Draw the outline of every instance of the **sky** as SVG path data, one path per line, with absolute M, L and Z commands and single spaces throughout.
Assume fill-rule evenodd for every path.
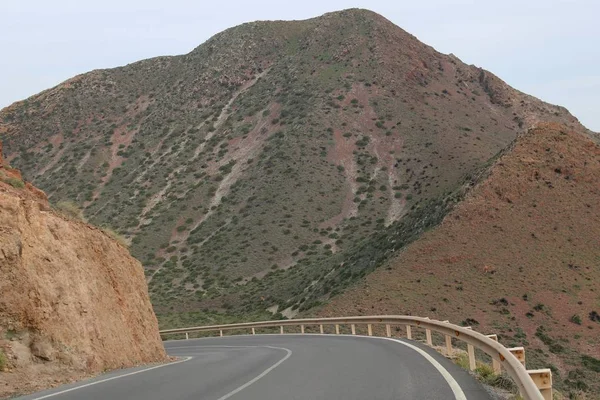
M 372 9 L 442 53 L 452 53 L 468 64 L 474 64 L 493 72 L 513 87 L 551 103 L 565 106 L 586 126 L 596 132 L 600 130 L 600 0 L 375 0 L 361 1 L 339 0 L 305 0 L 292 2 L 283 0 L 231 0 L 227 1 L 185 0 L 0 0 L 3 30 L 0 36 L 0 108 L 28 97 L 74 76 L 94 69 L 115 67 L 155 56 L 185 54 L 218 32 L 241 23 L 257 20 L 296 20 L 314 17 L 327 12 L 356 7 Z

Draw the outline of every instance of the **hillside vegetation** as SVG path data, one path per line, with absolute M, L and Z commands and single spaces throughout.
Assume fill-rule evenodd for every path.
M 377 14 L 364 10 L 346 10 L 303 21 L 254 22 L 234 27 L 213 37 L 185 56 L 152 58 L 119 68 L 89 72 L 0 111 L 0 134 L 5 141 L 10 161 L 47 193 L 52 202 L 75 201 L 90 222 L 111 227 L 131 244 L 131 252 L 144 264 L 153 303 L 162 320 L 176 325 L 179 312 L 207 310 L 237 314 L 280 312 L 290 317 L 319 303 L 369 271 L 442 217 L 489 160 L 511 143 L 517 134 L 541 120 L 554 120 L 583 131 L 577 120 L 561 107 L 550 105 L 512 89 L 488 71 L 462 63 L 456 56 L 440 54 Z
M 551 367 L 560 387 L 573 394 L 581 390 L 599 394 L 600 336 L 600 207 L 600 147 L 584 136 L 559 124 L 543 124 L 523 135 L 495 162 L 488 176 L 469 193 L 446 217 L 441 224 L 404 249 L 392 260 L 322 308 L 318 313 L 324 316 L 374 314 L 411 314 L 471 325 L 482 333 L 497 333 L 504 344 L 511 346 L 526 345 L 528 368 Z

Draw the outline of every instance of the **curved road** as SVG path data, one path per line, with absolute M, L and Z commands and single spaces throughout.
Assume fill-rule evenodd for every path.
M 264 335 L 198 339 L 164 342 L 169 355 L 180 357 L 180 361 L 175 363 L 117 371 L 89 380 L 18 398 L 24 400 L 77 400 L 123 399 L 132 400 L 271 400 L 375 400 L 424 399 L 491 400 L 490 395 L 466 372 L 433 350 L 412 341 L 370 337 L 334 335 Z

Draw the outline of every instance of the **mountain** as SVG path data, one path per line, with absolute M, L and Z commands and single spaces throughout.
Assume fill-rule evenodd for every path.
M 551 105 L 513 89 L 491 73 L 434 50 L 378 14 L 356 8 L 302 21 L 250 22 L 219 33 L 188 54 L 174 57 L 159 57 L 108 70 L 98 70 L 79 76 L 0 111 L 0 136 L 5 143 L 8 159 L 48 195 L 52 202 L 75 201 L 92 224 L 113 228 L 131 244 L 131 251 L 145 266 L 153 304 L 164 324 L 176 324 L 179 313 L 201 309 L 236 314 L 279 312 L 290 317 L 325 300 L 376 267 L 401 246 L 417 238 L 425 229 L 438 223 L 464 192 L 464 187 L 489 166 L 489 162 L 522 132 L 541 121 L 554 121 L 581 131 L 586 131 L 565 108 Z
M 569 392 L 587 388 L 593 393 L 600 393 L 597 376 L 600 369 L 600 242 L 600 147 L 583 135 L 558 124 L 541 124 L 516 140 L 495 163 L 478 185 L 444 219 L 442 223 L 399 252 L 393 259 L 319 310 L 322 316 L 373 314 L 412 314 L 472 325 L 483 333 L 497 333 L 504 344 L 511 346 L 526 345 L 528 368 L 553 366 L 554 380 Z
M 100 229 L 60 214 L 51 208 L 42 191 L 23 181 L 18 171 L 5 165 L 0 155 L 0 294 L 0 398 L 41 389 L 111 369 L 165 360 L 166 356 L 158 331 L 157 319 L 152 310 L 142 268 L 139 262 L 130 256 L 126 248 Z

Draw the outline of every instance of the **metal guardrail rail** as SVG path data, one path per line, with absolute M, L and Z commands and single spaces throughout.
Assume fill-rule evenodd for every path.
M 405 326 L 407 339 L 412 339 L 412 327 L 425 329 L 427 345 L 432 346 L 431 330 L 445 335 L 446 352 L 452 355 L 452 337 L 466 343 L 469 357 L 469 365 L 471 370 L 476 369 L 475 348 L 479 349 L 491 357 L 495 374 L 500 374 L 502 367 L 516 384 L 525 400 L 547 400 L 552 399 L 552 377 L 550 369 L 529 370 L 525 369 L 525 353 L 523 347 L 507 348 L 499 343 L 497 335 L 485 335 L 474 331 L 469 327 L 463 327 L 444 321 L 432 320 L 426 317 L 382 315 L 384 316 L 366 316 L 298 319 L 266 321 L 171 329 L 159 331 L 161 335 L 184 334 L 189 338 L 189 333 L 218 331 L 221 337 L 224 331 L 249 329 L 252 334 L 256 334 L 256 329 L 279 327 L 280 333 L 284 334 L 284 326 L 300 326 L 301 333 L 305 332 L 305 326 L 319 326 L 320 333 L 324 333 L 323 326 L 334 325 L 336 334 L 340 334 L 340 325 L 350 325 L 352 334 L 356 334 L 356 325 L 367 325 L 368 335 L 373 336 L 372 325 L 386 325 L 386 337 L 391 337 L 391 325 L 397 325 Z

